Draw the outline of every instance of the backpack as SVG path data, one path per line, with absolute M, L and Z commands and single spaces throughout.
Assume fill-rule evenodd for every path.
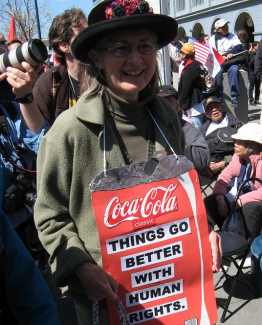
M 202 79 L 202 92 L 205 93 L 212 93 L 215 89 L 215 85 L 213 77 L 211 75 L 207 69 L 202 64 L 200 67 L 200 75 Z
M 224 156 L 231 155 L 234 153 L 234 146 L 235 140 L 230 136 L 237 133 L 236 129 L 232 127 L 222 127 L 224 128 L 219 128 L 215 130 L 206 136 L 205 138 L 209 148 L 211 157 L 221 157 L 221 161 L 222 160 Z

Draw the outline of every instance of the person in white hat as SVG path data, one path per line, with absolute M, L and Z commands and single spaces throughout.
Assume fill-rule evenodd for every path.
M 243 181 L 250 177 L 254 177 L 262 179 L 262 126 L 256 123 L 252 123 L 250 122 L 240 128 L 236 134 L 232 135 L 232 138 L 236 139 L 235 146 L 235 152 L 230 163 L 227 168 L 222 171 L 215 185 L 212 195 L 205 199 L 205 204 L 208 216 L 212 218 L 221 230 L 224 221 L 228 216 L 233 203 L 234 197 L 228 195 L 235 182 L 235 178 L 237 178 L 237 190 Z M 245 221 L 245 229 L 246 237 L 249 238 L 253 231 L 257 220 L 262 203 L 262 186 L 260 182 L 256 181 L 249 181 L 243 188 L 241 192 L 235 208 L 236 210 L 241 211 Z
M 238 53 L 243 51 L 243 47 L 237 35 L 229 32 L 228 23 L 230 22 L 223 19 L 219 19 L 215 24 L 215 29 L 216 33 L 208 40 L 207 45 L 211 47 L 216 49 L 223 57 L 227 61 L 231 60 L 234 54 Z M 222 72 L 228 72 L 228 77 L 230 89 L 231 101 L 231 107 L 237 107 L 237 97 L 240 96 L 239 83 L 239 66 L 232 61 L 232 65 L 228 64 L 225 66 L 221 66 L 220 72 L 216 75 L 215 80 L 216 92 L 216 96 L 222 99 Z

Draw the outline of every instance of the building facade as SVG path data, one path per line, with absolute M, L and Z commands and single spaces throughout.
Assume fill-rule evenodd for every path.
M 214 34 L 214 27 L 215 23 L 218 19 L 222 18 L 229 22 L 229 32 L 236 32 L 241 28 L 245 28 L 249 36 L 249 42 L 258 41 L 262 38 L 262 0 L 148 0 L 149 4 L 153 7 L 154 12 L 167 14 L 175 18 L 178 23 L 178 39 L 180 40 L 185 36 L 189 36 L 199 40 L 202 35 L 206 34 L 210 36 Z M 96 5 L 103 0 L 93 0 L 93 5 Z
M 178 39 L 182 39 L 186 35 L 199 40 L 202 35 L 206 34 L 210 36 L 214 34 L 214 27 L 215 23 L 218 19 L 222 18 L 229 22 L 229 32 L 236 32 L 241 28 L 246 29 L 249 37 L 249 43 L 260 40 L 262 36 L 262 0 L 163 0 L 159 3 L 166 3 L 166 13 L 176 19 L 178 23 Z M 158 1 L 153 0 L 148 2 L 157 4 Z

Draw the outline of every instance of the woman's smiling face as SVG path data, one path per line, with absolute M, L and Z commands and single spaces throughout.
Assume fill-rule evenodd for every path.
M 111 91 L 128 102 L 136 102 L 139 98 L 139 92 L 147 86 L 153 75 L 155 70 L 157 57 L 157 51 L 155 50 L 149 54 L 143 54 L 139 52 L 138 47 L 139 43 L 145 50 L 151 46 L 152 42 L 155 44 L 154 38 L 151 32 L 145 29 L 139 29 L 137 30 L 133 30 L 121 31 L 114 33 L 104 45 L 104 49 L 102 55 L 96 64 L 99 68 L 104 70 L 104 73 L 107 84 Z M 126 45 L 131 47 L 131 52 L 124 56 L 116 56 L 111 49 L 116 47 L 116 43 L 124 41 Z

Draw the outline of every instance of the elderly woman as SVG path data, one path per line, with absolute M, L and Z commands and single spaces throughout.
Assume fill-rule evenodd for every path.
M 262 146 L 262 126 L 255 123 L 247 123 L 238 130 L 237 134 L 231 136 L 236 139 L 235 148 L 235 153 L 229 165 L 220 175 L 215 185 L 212 195 L 205 199 L 205 204 L 207 213 L 214 221 L 218 226 L 221 229 L 223 222 L 228 216 L 231 207 L 233 203 L 233 196 L 230 200 L 228 193 L 234 184 L 235 177 L 237 180 L 238 187 L 246 178 L 255 177 L 262 179 L 262 162 L 261 158 Z M 260 183 L 256 181 L 251 181 L 244 186 L 242 193 L 241 192 L 235 208 L 236 210 L 241 209 L 245 221 L 246 229 L 246 237 L 248 238 L 253 231 L 262 203 L 262 187 Z
M 119 1 L 104 1 L 93 8 L 88 18 L 88 27 L 76 36 L 71 48 L 75 57 L 88 65 L 86 83 L 88 88 L 73 108 L 60 115 L 47 135 L 41 143 L 38 159 L 38 194 L 35 210 L 35 219 L 42 243 L 50 254 L 50 262 L 56 286 L 66 287 L 66 291 L 75 301 L 79 324 L 92 324 L 92 307 L 91 300 L 99 300 L 99 310 L 100 324 L 109 324 L 106 299 L 115 301 L 118 284 L 112 276 L 103 270 L 100 243 L 88 185 L 105 168 L 110 169 L 145 160 L 153 155 L 154 151 L 163 150 L 172 153 L 148 112 L 150 111 L 177 154 L 183 154 L 185 141 L 177 114 L 171 105 L 165 100 L 157 96 L 159 79 L 157 64 L 157 50 L 168 44 L 176 36 L 177 24 L 173 18 L 163 15 L 154 14 L 146 1 Z M 213 247 L 217 247 L 217 237 L 211 233 Z

